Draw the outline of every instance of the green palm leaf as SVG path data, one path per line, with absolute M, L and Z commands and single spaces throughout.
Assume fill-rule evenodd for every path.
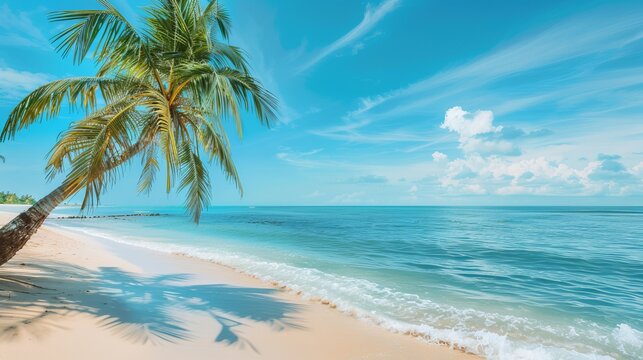
M 73 108 L 79 106 L 86 111 L 94 110 L 96 106 L 98 89 L 102 98 L 108 101 L 112 101 L 116 98 L 123 95 L 128 91 L 132 91 L 143 84 L 133 79 L 96 77 L 77 77 L 53 81 L 38 88 L 28 95 L 11 111 L 0 136 L 0 141 L 13 138 L 17 132 L 28 127 L 40 119 L 48 119 L 58 116 L 62 105 L 66 103 Z
M 202 210 L 208 206 L 210 195 L 210 181 L 209 174 L 201 159 L 197 153 L 191 148 L 189 143 L 183 142 L 181 148 L 180 159 L 182 178 L 179 186 L 179 190 L 187 189 L 186 204 L 187 209 L 193 217 L 195 222 L 198 223 L 201 215 Z

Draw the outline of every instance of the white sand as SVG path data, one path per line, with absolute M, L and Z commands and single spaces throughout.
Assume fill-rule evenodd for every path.
M 0 359 L 302 359 L 474 359 L 478 358 L 441 345 L 429 344 L 411 336 L 391 333 L 379 327 L 354 318 L 317 302 L 310 301 L 225 267 L 199 260 L 176 255 L 169 255 L 106 241 L 99 241 L 44 226 L 16 257 L 0 269 Z M 11 219 L 11 213 L 0 213 L 0 225 Z M 3 206 L 4 211 L 15 211 Z

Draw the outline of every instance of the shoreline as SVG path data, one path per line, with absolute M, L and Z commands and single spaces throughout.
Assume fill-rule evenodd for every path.
M 429 343 L 410 334 L 395 333 L 373 323 L 340 311 L 327 299 L 306 298 L 278 283 L 270 283 L 226 265 L 187 255 L 173 254 L 82 234 L 78 232 L 45 225 L 15 258 L 0 269 L 0 276 L 9 276 L 42 287 L 47 287 L 46 283 L 35 283 L 33 279 L 44 280 L 45 276 L 25 275 L 21 273 L 67 271 L 70 278 L 76 276 L 73 269 L 90 274 L 102 281 L 106 272 L 141 280 L 137 290 L 143 292 L 160 312 L 177 315 L 165 315 L 168 324 L 158 324 L 164 331 L 154 334 L 154 315 L 149 319 L 145 308 L 138 308 L 138 297 L 109 296 L 111 292 L 127 292 L 127 286 L 116 284 L 111 277 L 107 283 L 108 294 L 102 288 L 85 290 L 102 295 L 106 306 L 115 299 L 122 308 L 114 314 L 91 301 L 88 308 L 83 308 L 85 300 L 83 294 L 65 300 L 62 310 L 41 301 L 30 301 L 30 296 L 37 287 L 17 289 L 11 298 L 14 306 L 7 309 L 0 304 L 1 315 L 20 318 L 21 313 L 34 307 L 46 308 L 39 316 L 53 321 L 46 337 L 33 335 L 32 320 L 17 326 L 0 321 L 0 341 L 5 354 L 20 355 L 24 358 L 39 357 L 55 348 L 59 351 L 68 351 L 50 341 L 54 338 L 60 343 L 76 343 L 78 336 L 86 337 L 75 330 L 82 327 L 91 335 L 91 342 L 117 349 L 125 354 L 142 353 L 164 358 L 176 350 L 190 358 L 202 358 L 219 355 L 229 358 L 318 358 L 355 359 L 359 358 L 406 359 L 420 358 L 443 359 L 480 359 L 475 356 L 442 344 Z M 212 299 L 194 289 L 209 289 L 209 286 L 223 286 L 238 289 L 251 289 L 253 294 L 247 294 L 252 309 L 235 308 L 234 303 L 245 295 L 231 296 L 226 303 L 211 304 Z M 106 338 L 100 322 L 110 318 L 117 333 L 136 333 L 135 339 L 144 338 L 143 344 L 112 336 Z M 173 292 L 186 301 L 199 301 L 206 304 L 187 308 L 164 297 Z M 0 212 L 0 222 L 7 222 L 12 212 Z M 171 277 L 167 284 L 150 281 L 159 277 Z M 135 322 L 121 315 L 122 310 L 134 315 Z M 182 296 L 183 287 L 188 287 L 190 294 L 195 296 Z M 73 350 L 71 358 L 84 353 Z M 99 354 L 91 348 L 85 354 Z M 12 326 L 11 335 L 7 336 L 7 328 Z M 138 325 L 148 330 L 133 330 Z M 157 346 L 145 346 L 149 341 Z M 274 300 L 274 308 L 267 304 Z M 206 312 L 209 319 L 203 319 Z
M 77 228 L 49 225 L 48 228 L 71 237 L 77 236 L 95 242 L 106 242 L 116 248 L 123 247 L 119 252 L 129 248 L 133 248 L 151 254 L 162 254 L 166 256 L 183 258 L 198 262 L 210 264 L 259 281 L 262 285 L 286 292 L 302 301 L 327 307 L 353 319 L 383 329 L 392 334 L 407 336 L 418 340 L 426 344 L 444 346 L 456 352 L 471 356 L 475 359 L 481 359 L 480 355 L 471 353 L 465 348 L 445 340 L 429 341 L 426 334 L 413 329 L 402 330 L 386 324 L 382 319 L 375 318 L 366 312 L 344 307 L 327 298 L 309 294 L 291 287 L 282 281 L 274 280 L 257 275 L 217 260 L 204 258 L 181 251 L 165 251 L 160 249 L 118 240 L 110 237 L 87 233 Z

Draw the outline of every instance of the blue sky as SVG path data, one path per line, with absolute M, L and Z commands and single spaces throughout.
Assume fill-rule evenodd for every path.
M 233 142 L 233 151 L 245 188 L 243 200 L 221 176 L 215 176 L 214 204 L 424 205 L 507 205 L 530 204 L 575 205 L 640 205 L 643 197 L 643 5 L 638 1 L 463 1 L 392 0 L 352 1 L 237 0 L 223 2 L 232 14 L 233 26 L 232 43 L 246 49 L 256 76 L 281 100 L 281 122 L 270 129 L 259 127 L 254 119 L 248 117 L 243 141 Z M 46 21 L 48 11 L 91 7 L 92 1 L 66 0 L 53 2 L 32 0 L 0 2 L 0 119 L 5 119 L 12 107 L 26 93 L 48 80 L 94 72 L 90 62 L 79 67 L 55 53 L 48 40 L 61 26 Z M 60 131 L 82 114 L 65 114 L 19 135 L 15 141 L 0 144 L 0 151 L 8 160 L 0 166 L 0 189 L 43 196 L 57 184 L 44 181 L 45 157 Z M 103 204 L 180 204 L 181 196 L 166 195 L 161 183 L 147 196 L 135 193 L 140 167 L 135 162 L 103 199 Z M 113 0 L 123 13 L 134 20 L 148 1 Z

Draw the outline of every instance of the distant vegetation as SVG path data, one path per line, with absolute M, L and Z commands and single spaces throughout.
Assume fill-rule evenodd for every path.
M 33 205 L 36 201 L 33 196 L 29 195 L 25 195 L 19 196 L 14 193 L 8 192 L 0 192 L 0 204 L 16 204 Z

